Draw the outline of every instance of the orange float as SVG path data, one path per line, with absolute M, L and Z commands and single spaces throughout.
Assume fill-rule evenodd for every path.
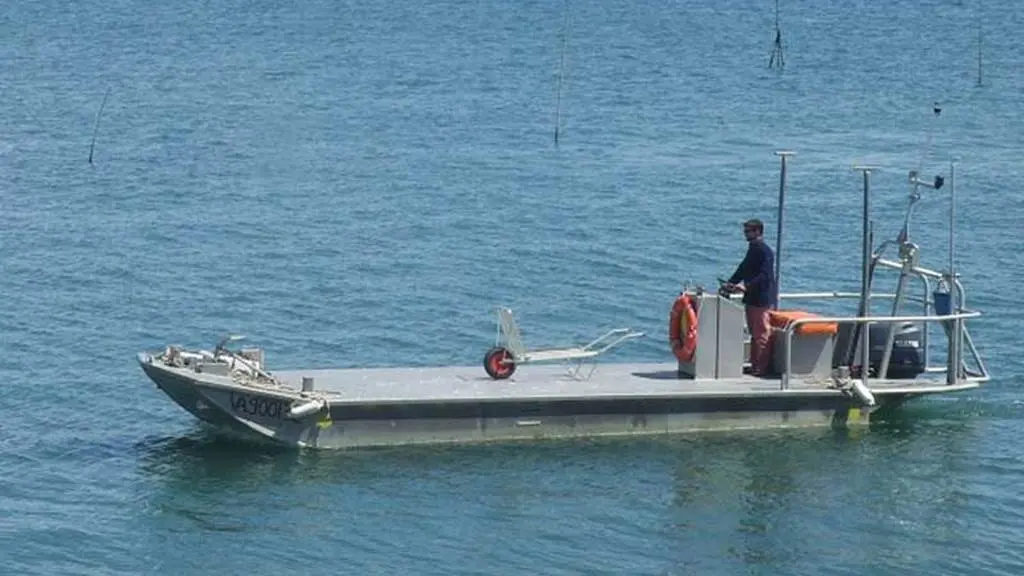
M 819 317 L 818 315 L 810 312 L 799 310 L 774 310 L 770 312 L 770 325 L 775 328 L 785 330 L 791 322 L 798 319 Z M 808 323 L 806 324 L 798 324 L 794 332 L 798 335 L 810 335 L 833 336 L 837 334 L 838 330 L 838 323 Z
M 692 362 L 697 345 L 698 321 L 695 304 L 690 294 L 682 293 L 675 301 L 672 307 L 669 323 L 669 340 L 674 354 L 680 362 Z

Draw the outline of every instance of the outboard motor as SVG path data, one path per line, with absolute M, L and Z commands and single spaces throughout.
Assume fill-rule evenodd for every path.
M 925 371 L 924 352 L 921 327 L 912 322 L 897 324 L 890 362 L 886 379 L 913 379 Z M 871 325 L 869 332 L 869 357 L 873 376 L 877 377 L 883 355 L 888 325 Z M 834 367 L 839 362 L 840 352 L 845 350 L 854 329 L 852 324 L 840 324 L 835 347 L 836 353 L 833 361 Z
M 896 325 L 895 337 L 889 365 L 886 377 L 893 379 L 913 379 L 925 371 L 924 353 L 921 327 L 912 321 Z M 869 338 L 870 346 L 869 355 L 872 369 L 877 375 L 882 359 L 888 326 L 878 325 L 872 325 L 869 331 Z

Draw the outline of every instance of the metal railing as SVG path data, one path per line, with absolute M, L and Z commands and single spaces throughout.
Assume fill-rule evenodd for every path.
M 785 355 L 785 367 L 781 380 L 781 389 L 786 391 L 789 387 L 792 364 L 792 351 L 793 335 L 797 327 L 806 324 L 824 324 L 828 323 L 845 324 L 865 324 L 865 329 L 860 341 L 862 359 L 861 378 L 866 387 L 868 381 L 870 368 L 870 348 L 869 329 L 871 324 L 888 324 L 900 322 L 931 322 L 954 321 L 955 325 L 952 330 L 950 353 L 952 357 L 951 366 L 959 366 L 962 356 L 957 349 L 957 342 L 963 339 L 957 336 L 963 333 L 962 321 L 967 319 L 981 316 L 980 312 L 974 311 L 939 316 L 931 315 L 887 317 L 817 317 L 797 318 L 788 323 L 784 330 L 786 346 Z M 954 381 L 959 379 L 959 369 L 953 372 Z
M 860 299 L 863 295 L 859 292 L 836 292 L 815 292 L 784 294 L 779 295 L 779 300 L 818 300 L 841 299 Z M 932 295 L 931 284 L 927 278 L 922 276 L 924 287 L 924 297 L 917 297 L 908 295 L 904 296 L 905 300 L 918 304 L 923 305 L 923 314 L 930 315 L 932 311 L 934 302 Z M 926 326 L 922 333 L 922 344 L 923 356 L 922 361 L 927 371 L 932 372 L 945 369 L 940 367 L 934 368 L 929 368 L 930 356 L 930 331 Z M 870 293 L 869 300 L 883 299 L 888 300 L 895 300 L 898 295 L 894 293 Z

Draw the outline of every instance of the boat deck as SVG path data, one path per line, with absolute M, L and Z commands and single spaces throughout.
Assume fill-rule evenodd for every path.
M 521 365 L 512 377 L 506 380 L 493 380 L 478 366 L 448 367 L 340 369 L 273 371 L 274 375 L 289 386 L 301 388 L 302 377 L 313 377 L 315 390 L 329 395 L 332 403 L 361 403 L 478 402 L 512 400 L 529 400 L 691 397 L 751 397 L 801 395 L 820 395 L 824 393 L 838 393 L 827 379 L 791 378 L 789 390 L 781 390 L 781 380 L 748 376 L 732 379 L 695 379 L 678 378 L 676 364 L 601 364 L 589 377 L 572 378 L 561 365 Z M 878 394 L 921 394 L 962 390 L 976 387 L 977 383 L 970 382 L 949 386 L 941 377 L 912 380 L 872 380 L 869 387 Z

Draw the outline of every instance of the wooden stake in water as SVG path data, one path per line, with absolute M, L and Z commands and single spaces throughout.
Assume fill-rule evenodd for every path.
M 783 45 L 781 35 L 781 30 L 779 20 L 779 1 L 775 0 L 775 37 L 773 50 L 769 62 L 769 68 L 773 68 L 776 64 L 780 71 L 784 66 L 784 60 Z
M 556 106 L 555 117 L 554 140 L 556 147 L 559 143 L 560 121 L 560 110 L 561 94 L 564 71 L 564 65 L 567 39 L 569 16 L 569 0 L 565 1 L 565 10 L 562 33 L 562 42 L 559 68 L 556 92 Z
M 88 160 L 89 164 L 92 165 L 93 163 L 94 148 L 96 140 L 100 118 L 111 89 L 108 86 L 95 120 L 94 129 Z
M 980 87 L 983 85 L 982 78 L 982 30 L 980 13 L 979 12 L 978 21 L 978 35 L 977 64 L 978 69 L 977 78 L 977 86 Z

